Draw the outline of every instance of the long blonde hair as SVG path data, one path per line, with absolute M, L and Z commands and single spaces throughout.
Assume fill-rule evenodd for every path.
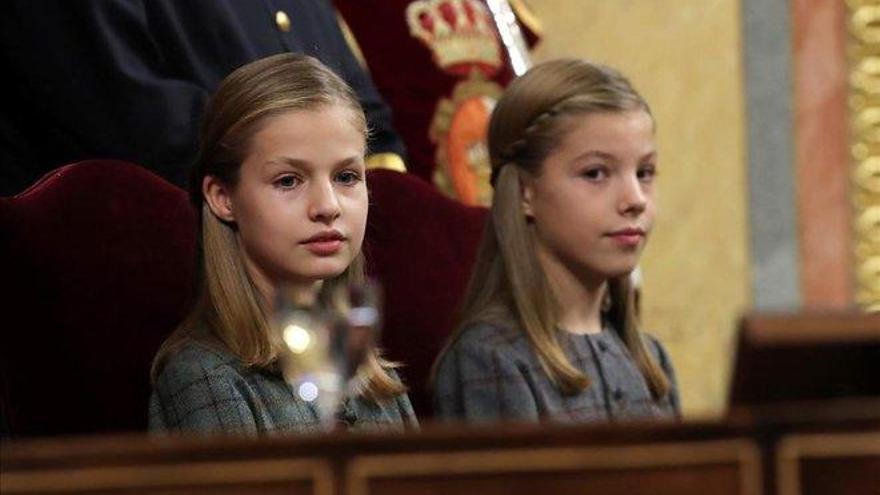
M 240 167 L 247 154 L 251 139 L 271 117 L 295 110 L 312 110 L 336 104 L 344 105 L 353 110 L 357 126 L 367 135 L 366 119 L 354 93 L 344 81 L 313 57 L 288 53 L 268 57 L 243 66 L 225 78 L 207 106 L 202 123 L 198 155 L 190 180 L 190 197 L 198 212 L 199 267 L 197 297 L 193 310 L 161 346 L 154 360 L 151 375 L 154 382 L 168 358 L 186 342 L 196 340 L 218 344 L 237 356 L 245 366 L 265 369 L 274 367 L 281 353 L 279 338 L 274 338 L 265 301 L 246 269 L 235 225 L 223 221 L 213 214 L 202 196 L 203 177 L 213 176 L 232 189 L 238 183 Z M 364 382 L 364 395 L 374 400 L 386 399 L 404 393 L 405 387 L 388 375 L 384 368 L 395 365 L 382 360 L 374 349 L 358 372 Z M 318 298 L 327 299 L 340 288 L 364 280 L 364 258 L 359 252 L 347 269 L 338 276 L 324 281 Z
M 469 285 L 465 292 L 459 325 L 435 363 L 435 368 L 465 327 L 477 322 L 514 322 L 524 331 L 550 379 L 565 393 L 575 393 L 589 387 L 591 379 L 569 362 L 559 342 L 557 325 L 559 309 L 546 276 L 540 265 L 528 223 L 522 209 L 521 177 L 525 174 L 537 176 L 546 157 L 556 149 L 565 133 L 566 117 L 596 112 L 650 111 L 647 104 L 625 77 L 611 68 L 577 59 L 561 59 L 537 65 L 510 84 L 494 109 L 490 122 L 488 137 L 494 197 Z M 638 329 L 633 290 L 628 275 L 609 280 L 607 293 L 611 302 L 604 315 L 624 342 L 646 380 L 655 399 L 665 396 L 670 388 L 669 380 L 648 349 Z

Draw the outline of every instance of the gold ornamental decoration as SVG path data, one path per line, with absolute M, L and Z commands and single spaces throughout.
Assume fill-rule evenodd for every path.
M 493 109 L 502 92 L 502 87 L 486 79 L 476 70 L 469 78 L 457 84 L 453 90 L 452 98 L 444 98 L 438 103 L 429 132 L 430 139 L 438 144 L 435 158 L 439 166 L 434 177 L 434 182 L 442 191 L 466 204 L 487 206 L 491 204 L 492 190 L 490 183 L 491 166 L 487 146 L 487 133 L 489 120 Z
M 852 175 L 852 197 L 855 221 L 853 226 L 855 254 L 856 302 L 867 311 L 880 311 L 880 0 L 847 0 L 848 9 L 849 105 L 850 114 Z

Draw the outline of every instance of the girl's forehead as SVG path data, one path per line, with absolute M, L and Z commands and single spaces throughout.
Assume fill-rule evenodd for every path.
M 591 110 L 572 110 L 564 113 L 560 113 L 557 118 L 560 125 L 576 125 L 590 121 L 604 121 L 616 119 L 644 119 L 653 122 L 653 118 L 650 113 L 643 109 L 639 108 L 634 109 L 604 110 L 605 109 Z
M 642 111 L 624 111 L 622 112 L 599 112 L 567 117 L 567 122 L 561 122 L 558 129 L 556 141 L 548 156 L 553 155 L 561 156 L 576 155 L 592 152 L 608 155 L 633 156 L 641 156 L 656 152 L 653 122 L 649 115 Z
M 366 122 L 363 114 L 360 110 L 341 103 L 334 103 L 330 104 L 323 104 L 314 107 L 282 109 L 267 115 L 255 122 L 247 144 L 252 145 L 255 140 L 261 139 L 268 135 L 285 132 L 293 126 L 300 126 L 299 130 L 312 129 L 317 126 L 331 122 L 338 124 L 348 124 L 348 126 L 334 126 L 335 129 L 341 129 L 345 132 L 352 130 L 366 138 L 367 134 Z
M 594 136 L 599 138 L 621 134 L 653 135 L 654 129 L 654 124 L 652 116 L 643 110 L 625 110 L 621 111 L 605 111 L 585 112 L 561 116 L 556 131 L 565 138 Z
M 275 111 L 269 113 L 260 121 L 259 126 L 263 126 L 274 121 L 293 116 L 303 116 L 322 117 L 324 116 L 336 118 L 343 116 L 353 124 L 360 128 L 366 125 L 364 113 L 360 107 L 354 107 L 346 102 L 341 100 L 332 100 L 328 102 L 316 102 L 313 104 L 301 107 L 297 107 L 281 108 Z

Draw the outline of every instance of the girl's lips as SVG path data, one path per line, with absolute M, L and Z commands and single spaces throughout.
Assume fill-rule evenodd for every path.
M 317 240 L 304 243 L 305 248 L 314 254 L 320 256 L 329 256 L 335 254 L 341 250 L 343 243 L 343 239 L 325 239 L 323 240 Z
M 336 230 L 329 230 L 320 232 L 302 241 L 302 244 L 306 244 L 316 242 L 339 240 L 340 241 L 345 239 L 345 236 L 340 232 Z
M 609 236 L 618 244 L 627 247 L 633 247 L 639 245 L 643 238 L 643 234 L 613 234 Z
M 645 236 L 645 232 L 641 229 L 637 228 L 625 228 L 610 233 L 607 235 L 619 245 L 626 247 L 634 247 L 640 244 Z
M 610 232 L 608 235 L 612 236 L 621 235 L 637 235 L 644 236 L 646 232 L 642 229 L 637 227 L 631 227 L 629 228 L 625 228 Z

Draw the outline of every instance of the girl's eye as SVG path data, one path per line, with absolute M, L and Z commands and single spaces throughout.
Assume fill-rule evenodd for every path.
M 653 164 L 648 166 L 644 166 L 639 168 L 637 172 L 637 176 L 639 180 L 644 182 L 648 182 L 652 181 L 657 174 L 656 168 Z
M 292 175 L 285 175 L 278 178 L 274 181 L 274 185 L 279 188 L 288 189 L 296 187 L 300 182 L 296 176 Z
M 593 167 L 595 168 L 590 168 L 581 173 L 583 177 L 589 180 L 595 181 L 605 179 L 608 175 L 608 171 L 603 167 Z
M 345 170 L 338 173 L 336 177 L 336 181 L 344 185 L 354 185 L 358 183 L 361 179 L 361 174 L 355 171 L 351 170 Z

